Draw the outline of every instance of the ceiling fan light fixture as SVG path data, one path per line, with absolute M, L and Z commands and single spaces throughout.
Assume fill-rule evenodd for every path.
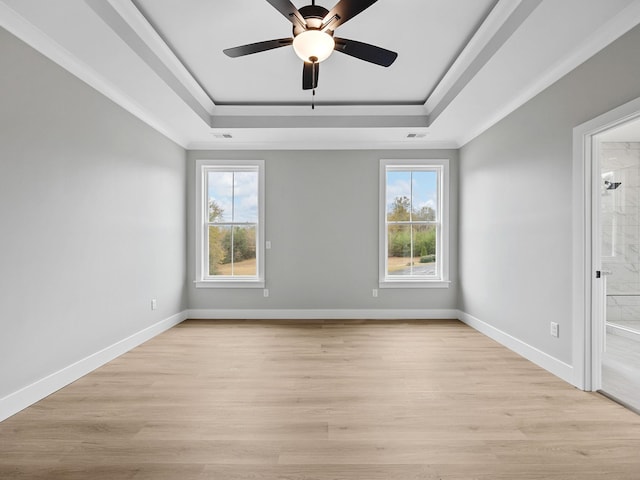
M 321 62 L 327 59 L 333 51 L 335 46 L 335 41 L 331 35 L 320 30 L 307 30 L 297 35 L 293 41 L 293 48 L 298 57 L 305 62 Z

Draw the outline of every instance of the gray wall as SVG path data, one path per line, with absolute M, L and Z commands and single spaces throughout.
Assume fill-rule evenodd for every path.
M 0 304 L 0 398 L 186 308 L 185 235 L 185 151 L 156 132 L 0 28 Z M 157 297 L 159 310 L 150 311 L 150 298 Z
M 547 89 L 483 134 L 462 148 L 460 152 L 460 238 L 459 246 L 460 306 L 463 311 L 567 363 L 572 363 L 572 317 L 572 128 L 635 98 L 640 95 L 640 26 L 627 34 Z M 560 323 L 560 338 L 554 338 L 549 335 L 549 321 Z
M 195 177 L 195 160 L 200 159 L 264 159 L 266 187 L 266 239 L 272 241 L 272 249 L 266 252 L 266 286 L 270 291 L 270 298 L 264 298 L 261 289 L 197 289 L 189 283 L 189 308 L 198 309 L 452 309 L 457 307 L 455 282 L 457 275 L 457 150 L 426 150 L 422 151 L 274 151 L 222 152 L 194 151 L 188 153 L 188 278 L 194 280 L 195 248 L 194 227 Z M 378 298 L 372 298 L 372 288 L 378 287 L 378 226 L 379 162 L 380 158 L 450 158 L 451 175 L 451 216 L 450 249 L 452 287 L 448 289 L 380 289 Z
M 460 150 L 460 172 L 457 151 L 304 151 L 186 152 L 4 31 L 0 31 L 0 266 L 0 398 L 184 309 L 460 309 L 567 363 L 571 362 L 571 189 L 572 128 L 640 95 L 640 27 L 632 31 Z M 450 249 L 452 289 L 381 289 L 377 300 L 370 295 L 378 280 L 378 175 L 380 158 L 450 158 L 451 162 L 451 222 Z M 266 161 L 266 236 L 274 246 L 266 255 L 266 282 L 272 296 L 264 298 L 260 289 L 194 289 L 194 165 L 198 158 L 262 159 Z M 560 339 L 549 337 L 549 320 L 561 323 Z M 159 309 L 151 312 L 150 298 L 158 297 Z

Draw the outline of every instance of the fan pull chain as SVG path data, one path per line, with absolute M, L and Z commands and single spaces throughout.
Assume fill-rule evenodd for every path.
M 312 86 L 313 84 L 312 93 L 312 110 L 316 109 L 315 108 L 315 93 L 316 79 L 317 57 L 309 57 L 312 62 Z

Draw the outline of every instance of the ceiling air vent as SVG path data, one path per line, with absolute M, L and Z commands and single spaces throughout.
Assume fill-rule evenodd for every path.
M 425 133 L 409 133 L 406 138 L 422 138 L 426 137 L 427 134 Z
M 213 133 L 213 135 L 215 138 L 224 139 L 229 139 L 233 138 L 231 134 L 227 133 Z

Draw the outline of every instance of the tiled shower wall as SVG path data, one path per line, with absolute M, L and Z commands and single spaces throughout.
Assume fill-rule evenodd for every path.
M 601 196 L 602 214 L 602 269 L 613 272 L 607 279 L 607 321 L 635 328 L 640 328 L 640 142 L 602 142 L 601 147 L 601 162 L 602 184 Z M 605 181 L 622 183 L 616 190 L 606 190 Z

